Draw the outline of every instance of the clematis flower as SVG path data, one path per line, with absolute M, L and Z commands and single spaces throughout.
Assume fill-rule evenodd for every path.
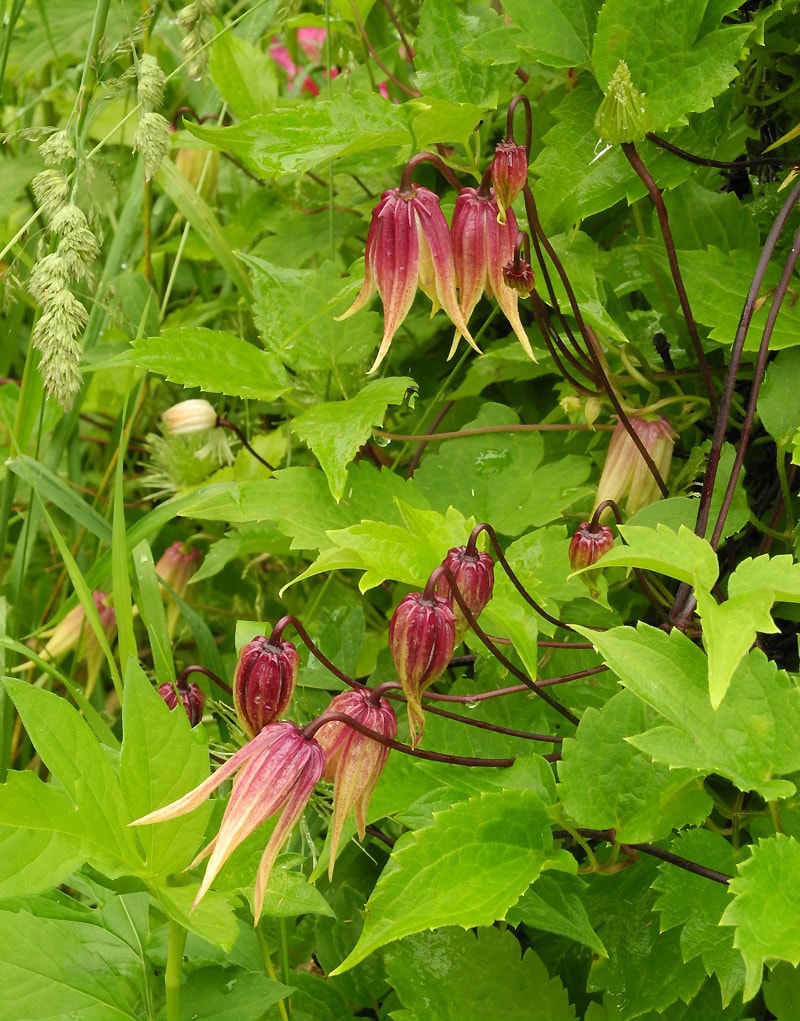
M 491 598 L 494 581 L 494 564 L 489 554 L 475 550 L 470 551 L 465 545 L 449 549 L 443 563 L 451 571 L 459 591 L 473 617 L 477 618 Z M 445 576 L 441 578 L 439 592 L 450 602 L 456 619 L 455 638 L 457 644 L 469 626 L 461 608 L 450 592 L 450 586 Z
M 519 232 L 513 210 L 507 208 L 504 222 L 499 222 L 500 212 L 494 189 L 475 188 L 462 188 L 456 201 L 451 230 L 453 238 L 455 269 L 460 292 L 460 305 L 464 319 L 468 321 L 482 295 L 496 299 L 526 353 L 532 360 L 536 359 L 518 313 L 519 292 L 505 281 L 504 270 L 508 264 L 514 264 L 516 243 Z M 454 353 L 463 332 L 458 324 L 450 354 Z
M 613 545 L 613 536 L 609 527 L 600 524 L 593 528 L 591 522 L 584 521 L 579 525 L 570 542 L 568 553 L 571 569 L 575 571 L 594 566 L 598 561 Z M 584 571 L 579 577 L 589 588 L 593 598 L 597 598 L 600 592 L 596 583 L 599 571 Z
M 412 746 L 417 747 L 424 730 L 424 716 L 421 706 L 421 695 L 446 669 L 452 657 L 455 641 L 456 618 L 448 599 L 435 593 L 435 581 L 429 581 L 424 592 L 409 594 L 400 602 L 390 621 L 388 642 L 398 676 L 407 701 Z
M 618 504 L 627 497 L 626 513 L 632 515 L 660 498 L 661 492 L 649 468 L 622 422 L 617 422 L 608 449 L 595 500 L 595 508 L 608 499 Z M 666 418 L 662 416 L 652 420 L 630 415 L 630 422 L 666 482 L 670 470 L 674 444 L 677 435 Z
M 217 413 L 211 402 L 199 398 L 186 400 L 172 405 L 163 413 L 162 418 L 168 435 L 181 435 L 202 432 L 213 429 L 217 423 Z
M 96 636 L 87 619 L 83 606 L 79 604 L 68 613 L 62 619 L 54 628 L 42 633 L 48 640 L 41 653 L 44 659 L 59 659 L 71 651 L 75 651 L 76 659 L 86 661 L 87 683 L 93 685 L 99 675 L 105 656 Z M 93 590 L 92 597 L 99 616 L 101 627 L 109 643 L 113 641 L 117 628 L 115 611 L 109 603 L 112 596 L 99 590 Z
M 346 818 L 353 810 L 359 837 L 364 839 L 369 803 L 387 760 L 390 749 L 341 721 L 332 721 L 321 726 L 314 736 L 325 752 L 326 763 L 324 778 L 334 783 L 334 799 L 330 841 L 329 879 L 333 873 L 338 845 Z M 386 698 L 377 698 L 368 690 L 349 690 L 334 696 L 326 712 L 344 713 L 356 721 L 388 738 L 394 739 L 397 732 L 397 720 L 393 709 Z
M 528 160 L 526 147 L 509 140 L 504 140 L 497 144 L 491 167 L 491 177 L 497 201 L 501 223 L 505 222 L 507 210 L 522 190 L 527 180 L 528 170 Z
M 386 355 L 394 335 L 410 309 L 418 286 L 432 301 L 432 315 L 441 307 L 456 326 L 459 337 L 463 335 L 474 349 L 478 350 L 457 300 L 452 240 L 436 194 L 423 187 L 413 184 L 407 192 L 398 188 L 385 191 L 373 212 L 366 244 L 366 262 L 364 283 L 352 306 L 336 319 L 343 320 L 364 308 L 378 290 L 384 309 L 384 332 L 378 354 L 369 372 L 374 373 Z
M 325 766 L 324 752 L 316 740 L 307 737 L 296 724 L 284 721 L 269 724 L 204 782 L 178 800 L 135 821 L 131 825 L 153 824 L 175 818 L 194 810 L 221 784 L 236 772 L 232 790 L 218 834 L 197 856 L 190 868 L 211 854 L 193 909 L 205 894 L 222 867 L 237 847 L 270 817 L 283 812 L 264 850 L 257 873 L 254 894 L 254 917 L 256 924 L 260 916 L 271 870 L 283 844 L 305 809 L 316 784 L 322 776 Z
M 166 682 L 157 688 L 157 692 L 166 704 L 170 710 L 174 710 L 180 702 L 193 728 L 202 720 L 205 699 L 205 695 L 196 683 L 187 681 L 179 678 L 174 683 Z

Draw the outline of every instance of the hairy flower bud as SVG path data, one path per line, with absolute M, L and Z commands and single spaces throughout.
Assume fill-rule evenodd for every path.
M 350 812 L 354 811 L 356 824 L 360 838 L 364 839 L 369 803 L 391 750 L 386 746 L 340 721 L 332 721 L 320 727 L 315 736 L 325 754 L 325 779 L 334 783 L 334 801 L 331 825 L 329 875 L 332 875 L 338 846 L 345 821 Z M 397 732 L 397 721 L 393 708 L 385 698 L 376 699 L 370 690 L 349 690 L 336 695 L 326 711 L 343 713 L 384 737 L 394 739 Z
M 195 682 L 189 683 L 179 679 L 174 684 L 166 682 L 158 687 L 157 691 L 170 710 L 174 710 L 180 701 L 192 727 L 196 726 L 202 719 L 205 700 L 205 694 Z
M 450 569 L 460 593 L 473 617 L 477 618 L 491 598 L 494 582 L 494 564 L 489 554 L 475 550 L 470 553 L 465 545 L 449 549 L 442 565 Z M 463 611 L 450 591 L 450 584 L 443 575 L 439 584 L 440 594 L 449 600 L 456 618 L 456 642 L 458 642 L 469 626 Z
M 424 717 L 421 707 L 421 695 L 444 671 L 452 658 L 455 642 L 456 617 L 447 598 L 437 595 L 428 596 L 424 593 L 411 593 L 402 600 L 393 614 L 389 628 L 389 646 L 403 691 L 407 698 L 412 747 L 418 744 L 424 729 Z
M 248 735 L 252 738 L 268 724 L 278 719 L 287 709 L 295 689 L 299 667 L 299 657 L 295 646 L 290 642 L 282 640 L 272 643 L 264 636 L 258 636 L 243 647 L 240 652 L 233 683 L 234 706 L 238 717 Z
M 503 225 L 506 221 L 506 211 L 512 204 L 522 190 L 527 180 L 528 168 L 528 161 L 526 147 L 509 140 L 498 142 L 491 167 L 491 177 L 497 200 L 499 222 Z
M 162 417 L 168 435 L 177 435 L 201 432 L 216 428 L 217 414 L 215 409 L 209 401 L 200 398 L 186 400 L 173 405 L 163 413 Z
M 637 142 L 644 139 L 648 131 L 652 130 L 653 121 L 645 96 L 634 87 L 628 66 L 624 60 L 620 60 L 608 84 L 606 94 L 599 107 L 595 119 L 594 126 L 603 141 L 611 145 L 627 142 Z
M 613 546 L 613 534 L 608 526 L 598 525 L 593 531 L 589 522 L 583 521 L 572 537 L 569 548 L 569 559 L 572 570 L 577 571 L 595 565 L 602 556 Z M 588 586 L 593 597 L 597 597 L 599 593 L 596 583 L 598 572 L 594 571 L 585 571 L 579 576 Z

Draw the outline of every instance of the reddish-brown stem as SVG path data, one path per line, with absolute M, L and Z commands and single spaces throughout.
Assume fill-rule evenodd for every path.
M 652 133 L 647 133 L 646 137 L 650 142 L 688 162 L 707 167 L 729 170 L 747 169 L 768 166 L 786 166 L 789 161 L 783 157 L 774 157 L 764 156 L 759 158 L 730 161 L 724 161 L 698 156 L 680 148 Z
M 663 197 L 652 176 L 645 166 L 633 142 L 622 143 L 622 149 L 628 161 L 646 187 L 655 207 L 664 242 L 674 284 L 704 383 L 706 394 L 709 400 L 712 417 L 717 414 L 717 399 L 713 388 L 710 370 L 701 343 L 678 263 L 677 254 Z
M 421 441 L 410 463 L 407 474 L 407 478 L 411 478 L 418 465 L 429 442 L 428 438 L 421 439 Z M 432 438 L 437 428 L 454 404 L 453 399 L 445 402 L 443 407 L 434 419 L 427 435 Z
M 421 163 L 428 162 L 433 164 L 451 185 L 451 186 L 460 192 L 462 185 L 438 155 L 426 151 L 415 154 L 406 164 L 402 173 L 399 191 L 402 196 L 410 197 L 413 193 L 411 181 L 414 169 Z
M 218 416 L 216 422 L 217 427 L 228 429 L 234 433 L 248 452 L 258 460 L 263 465 L 271 471 L 275 470 L 273 466 L 260 455 L 252 446 L 248 441 L 241 429 L 232 422 Z
M 335 676 L 350 687 L 356 689 L 364 689 L 364 685 L 343 672 L 319 650 L 309 636 L 302 624 L 292 615 L 286 615 L 277 621 L 269 638 L 269 643 L 277 643 L 286 627 L 291 625 L 295 630 L 312 655 Z
M 506 139 L 517 145 L 513 127 L 513 123 L 516 110 L 519 105 L 523 107 L 525 119 L 525 140 L 524 145 L 528 160 L 530 157 L 530 152 L 532 141 L 532 117 L 530 103 L 527 96 L 521 95 L 516 95 L 510 102 L 507 113 L 507 122 Z
M 209 678 L 218 686 L 228 694 L 232 696 L 232 688 L 219 678 L 215 673 L 201 665 L 193 664 L 183 669 L 176 679 L 176 685 L 180 686 L 185 684 L 188 677 L 193 673 L 201 673 Z

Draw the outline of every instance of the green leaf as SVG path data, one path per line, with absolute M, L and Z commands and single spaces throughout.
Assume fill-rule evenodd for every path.
M 125 698 L 123 706 L 123 740 L 120 763 L 120 783 L 128 805 L 131 819 L 138 818 L 177 799 L 209 776 L 208 754 L 203 728 L 192 729 L 180 702 L 172 712 L 152 686 L 137 663 L 131 659 L 126 673 Z M 194 857 L 211 815 L 212 805 L 208 803 L 188 815 L 153 826 L 138 827 L 133 831 L 145 850 L 146 868 L 152 876 L 161 876 L 179 872 L 188 866 Z
M 667 765 L 658 765 L 626 740 L 631 735 L 639 734 L 658 721 L 658 717 L 631 691 L 621 691 L 607 702 L 602 710 L 586 708 L 574 738 L 566 739 L 562 745 L 562 760 L 557 767 L 564 810 L 581 826 L 599 829 L 614 828 L 621 843 L 652 842 L 687 824 L 703 822 L 712 807 L 710 797 L 704 792 L 701 779 L 690 769 L 671 770 Z
M 107 753 L 100 745 L 88 726 L 64 698 L 22 682 L 5 679 L 4 683 L 31 740 L 45 764 L 76 808 L 75 820 L 94 850 L 91 858 L 111 876 L 141 865 L 128 824 L 131 816 L 124 800 L 117 775 Z M 2 822 L 16 826 L 14 818 L 7 815 Z
M 497 91 L 501 84 L 509 79 L 511 69 L 507 66 L 493 67 L 478 63 L 465 55 L 464 48 L 476 39 L 485 30 L 496 27 L 500 18 L 492 11 L 480 19 L 466 15 L 449 0 L 425 0 L 421 13 L 415 48 L 415 84 L 422 94 L 455 103 L 480 104 L 485 109 L 493 109 L 497 103 Z
M 728 906 L 721 920 L 722 925 L 735 926 L 734 945 L 742 952 L 746 967 L 744 1000 L 752 998 L 761 986 L 763 965 L 768 960 L 787 961 L 795 967 L 800 963 L 800 889 L 795 881 L 800 865 L 800 842 L 779 833 L 772 838 L 761 840 L 751 848 L 752 856 L 738 866 L 739 876 L 731 881 L 729 888 L 735 899 Z
M 472 103 L 455 103 L 445 99 L 426 95 L 418 99 L 412 99 L 406 105 L 409 110 L 414 111 L 410 122 L 416 145 L 421 150 L 443 143 L 460 144 L 469 150 L 470 139 L 489 107 L 476 105 Z
M 683 956 L 686 962 L 700 955 L 708 975 L 716 975 L 720 985 L 723 1006 L 727 1006 L 744 985 L 745 969 L 741 954 L 734 948 L 732 932 L 720 926 L 720 919 L 730 900 L 727 886 L 714 882 L 668 863 L 659 866 L 659 875 L 653 883 L 653 889 L 662 892 L 654 908 L 660 912 L 662 932 L 681 925 L 680 943 Z M 733 875 L 736 856 L 730 843 L 718 835 L 703 829 L 687 831 L 676 836 L 669 850 L 685 859 Z
M 230 31 L 216 35 L 212 49 L 209 67 L 213 81 L 220 94 L 239 120 L 244 120 L 254 115 L 271 112 L 278 94 L 278 82 L 275 64 L 268 53 Z
M 755 558 L 746 558 L 741 561 L 729 578 L 728 585 L 729 595 L 733 597 L 760 590 L 770 590 L 774 601 L 789 602 L 800 602 L 800 565 L 793 561 L 791 555 L 781 555 L 773 557 L 763 555 Z
M 507 915 L 507 920 L 513 927 L 521 923 L 532 928 L 565 936 L 588 947 L 601 956 L 607 957 L 605 946 L 590 923 L 582 895 L 586 884 L 577 877 L 557 873 L 552 875 L 542 874 Z
M 709 695 L 712 706 L 716 709 L 725 697 L 735 670 L 754 642 L 757 633 L 775 633 L 779 631 L 770 614 L 774 594 L 768 590 L 753 590 L 734 595 L 719 605 L 710 593 L 696 589 L 697 609 L 703 624 L 703 643 L 708 656 L 708 673 Z
M 726 700 L 714 711 L 708 698 L 707 657 L 691 640 L 677 630 L 668 635 L 643 623 L 635 629 L 624 627 L 601 633 L 576 628 L 592 641 L 624 685 L 653 707 L 671 725 L 658 727 L 646 733 L 628 737 L 629 742 L 659 762 L 726 776 L 742 791 L 757 790 L 767 800 L 792 795 L 795 784 L 773 778 L 800 770 L 800 748 L 795 737 L 800 727 L 800 690 L 759 651 L 751 652 L 738 667 Z
M 628 545 L 617 545 L 603 556 L 603 566 L 626 566 L 652 570 L 699 588 L 710 590 L 716 582 L 719 570 L 716 554 L 707 541 L 699 538 L 686 527 L 680 526 L 677 533 L 662 524 L 658 524 L 655 529 L 636 525 L 624 525 L 619 528 Z
M 768 366 L 764 380 L 759 390 L 757 408 L 762 423 L 767 431 L 781 448 L 789 448 L 796 432 L 800 427 L 800 408 L 796 399 L 796 382 L 800 375 L 800 350 L 790 349 L 779 353 Z
M 407 937 L 387 950 L 384 955 L 388 980 L 405 1008 L 402 1014 L 403 1021 L 423 1021 L 434 1018 L 438 1021 L 462 1021 L 475 1018 L 489 1018 L 507 1021 L 529 1021 L 533 1003 L 537 1021 L 570 1021 L 576 1016 L 559 977 L 551 978 L 545 966 L 531 949 L 523 951 L 513 933 L 490 928 L 468 933 L 453 927 Z M 430 964 L 437 961 L 436 981 L 431 981 Z
M 176 675 L 161 586 L 156 571 L 151 550 L 147 540 L 142 540 L 134 549 L 132 555 L 133 565 L 139 585 L 138 607 L 147 631 L 148 640 L 153 656 L 153 666 L 157 684 L 172 683 Z
M 137 339 L 133 343 L 133 356 L 135 363 L 187 387 L 198 387 L 203 391 L 231 396 L 272 402 L 292 388 L 285 370 L 279 360 L 267 352 L 262 351 L 232 334 L 200 327 L 165 329 L 157 337 Z
M 518 45 L 524 49 L 527 58 L 549 67 L 564 68 L 588 66 L 590 58 L 591 41 L 597 17 L 597 8 L 593 0 L 509 0 L 502 6 L 512 19 L 514 26 L 523 33 Z
M 373 426 L 382 425 L 388 404 L 402 404 L 408 390 L 415 387 L 414 381 L 408 377 L 386 377 L 369 382 L 356 396 L 347 401 L 318 404 L 294 419 L 293 430 L 313 451 L 325 472 L 332 494 L 337 501 L 343 497 L 347 479 L 347 468 L 360 448 L 371 437 Z
M 182 1015 L 188 1018 L 201 1018 L 205 1021 L 240 1021 L 244 1018 L 261 1018 L 270 1006 L 291 995 L 293 987 L 284 985 L 262 974 L 255 973 L 242 968 L 209 967 L 193 971 L 189 980 L 182 986 L 180 1004 Z
M 83 1021 L 128 1021 L 139 1017 L 137 1005 L 142 993 L 137 986 L 142 962 L 124 941 L 96 924 L 57 918 L 40 918 L 26 911 L 13 912 L 1 911 L 0 916 L 0 988 L 4 989 L 0 1016 L 7 1021 L 19 1018 L 48 1020 L 59 1018 L 78 1017 Z
M 705 17 L 708 0 L 661 0 L 645 4 L 632 0 L 606 0 L 599 14 L 592 50 L 592 60 L 598 84 L 605 90 L 620 60 L 627 61 L 634 85 L 645 94 L 658 132 L 685 123 L 688 114 L 707 110 L 735 76 L 742 49 L 753 28 L 750 24 L 718 27 L 719 22 L 711 23 Z
M 299 174 L 317 168 L 335 158 L 387 148 L 393 150 L 392 161 L 404 162 L 410 154 L 411 139 L 407 127 L 405 107 L 388 103 L 375 93 L 340 93 L 330 100 L 318 98 L 312 103 L 303 103 L 293 107 L 277 108 L 266 114 L 256 114 L 231 127 L 216 128 L 189 123 L 185 126 L 194 135 L 243 160 L 263 178 L 274 178 L 289 174 Z
M 545 808 L 538 796 L 526 791 L 503 791 L 472 798 L 438 814 L 431 825 L 410 835 L 397 845 L 367 905 L 367 918 L 357 947 L 332 974 L 347 970 L 383 945 L 407 935 L 443 925 L 485 926 L 502 917 L 543 869 L 550 867 L 568 870 L 567 856 L 553 849 L 551 829 Z
M 112 531 L 108 522 L 82 499 L 78 493 L 41 463 L 26 455 L 6 461 L 6 466 L 29 484 L 34 487 L 44 500 L 55 505 L 79 525 L 105 543 L 110 543 Z

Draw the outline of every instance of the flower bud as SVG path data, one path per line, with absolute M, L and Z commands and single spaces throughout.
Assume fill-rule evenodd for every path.
M 393 614 L 389 628 L 389 646 L 403 691 L 407 698 L 412 747 L 418 744 L 424 729 L 424 717 L 421 707 L 421 695 L 444 671 L 452 658 L 455 642 L 456 618 L 447 598 L 434 594 L 429 596 L 424 593 L 411 593 L 402 600 Z
M 84 660 L 86 664 L 88 682 L 93 683 L 97 678 L 105 656 L 94 632 L 88 622 L 82 605 L 78 605 L 66 615 L 55 627 L 45 634 L 48 640 L 42 652 L 43 659 L 59 659 L 69 652 L 74 650 L 77 660 Z M 116 633 L 116 618 L 114 608 L 107 604 L 111 596 L 96 589 L 92 595 L 100 620 L 100 624 L 107 639 L 111 643 Z
M 217 423 L 217 414 L 210 402 L 204 399 L 191 399 L 174 404 L 163 413 L 162 417 L 168 435 L 181 435 L 201 432 L 215 428 Z
M 515 259 L 506 263 L 503 268 L 503 280 L 508 287 L 514 290 L 522 297 L 527 297 L 533 289 L 535 280 L 533 270 L 529 262 L 523 259 Z
M 621 420 L 615 427 L 607 453 L 595 500 L 595 508 L 607 500 L 612 500 L 619 505 L 627 497 L 626 512 L 630 516 L 659 499 L 661 491 L 648 466 Z M 677 435 L 666 418 L 660 417 L 653 421 L 630 415 L 629 420 L 633 429 L 644 445 L 664 481 L 668 478 L 674 444 Z
M 174 710 L 180 701 L 192 727 L 196 726 L 202 719 L 205 700 L 205 695 L 196 683 L 191 683 L 178 679 L 174 685 L 166 682 L 158 687 L 157 691 L 170 710 Z
M 582 522 L 572 538 L 569 547 L 569 559 L 572 570 L 577 571 L 593 566 L 613 545 L 613 536 L 610 529 L 606 526 L 599 525 L 593 531 L 589 522 Z M 592 595 L 595 599 L 599 594 L 599 590 L 596 585 L 597 571 L 586 571 L 579 576 L 588 586 Z
M 258 636 L 244 646 L 240 652 L 233 683 L 234 706 L 238 717 L 248 735 L 252 738 L 262 730 L 264 726 L 277 720 L 286 710 L 294 692 L 299 668 L 299 657 L 295 646 L 290 642 L 282 640 L 272 643 L 266 637 Z
M 497 200 L 499 223 L 504 224 L 506 220 L 506 211 L 512 204 L 527 182 L 528 168 L 527 148 L 512 141 L 506 140 L 498 143 L 491 167 L 491 177 Z
M 391 750 L 386 746 L 340 721 L 332 721 L 320 727 L 315 736 L 325 754 L 325 779 L 334 783 L 334 800 L 331 824 L 329 875 L 331 877 L 344 822 L 353 810 L 360 839 L 364 839 L 369 803 Z M 326 711 L 343 713 L 384 737 L 394 739 L 397 732 L 397 721 L 393 708 L 385 698 L 376 699 L 370 690 L 349 690 L 336 695 Z
M 179 540 L 169 546 L 155 565 L 156 572 L 161 581 L 172 590 L 178 598 L 183 599 L 186 594 L 190 580 L 199 568 L 202 561 L 202 555 L 198 549 L 188 546 Z M 168 601 L 167 624 L 169 633 L 173 636 L 180 614 L 180 608 L 171 598 L 165 588 L 161 592 Z
M 452 572 L 460 594 L 473 616 L 477 618 L 491 598 L 494 581 L 494 567 L 492 559 L 489 554 L 477 551 L 469 552 L 466 546 L 458 546 L 450 549 L 442 564 Z M 450 601 L 456 620 L 455 634 L 457 643 L 469 626 L 463 611 L 452 594 L 447 579 L 444 575 L 439 582 L 439 593 Z

